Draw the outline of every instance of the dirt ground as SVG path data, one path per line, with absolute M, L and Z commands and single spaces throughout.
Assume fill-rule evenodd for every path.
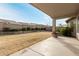
M 9 55 L 22 49 L 30 46 L 38 42 L 47 38 L 51 36 L 51 32 L 34 32 L 34 33 L 20 34 L 12 35 L 0 36 L 0 56 L 3 55 L 3 56 L 8 55 Z

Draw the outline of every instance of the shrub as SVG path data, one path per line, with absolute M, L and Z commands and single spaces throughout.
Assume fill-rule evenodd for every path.
M 27 27 L 27 31 L 28 31 L 32 28 L 29 27 Z
M 60 31 L 61 34 L 65 36 L 72 36 L 72 28 L 66 27 L 67 28 L 62 28 Z
M 8 31 L 13 32 L 20 31 L 17 29 L 11 29 Z
M 22 28 L 21 31 L 26 31 L 27 29 L 26 28 Z
M 46 30 L 46 28 L 40 28 L 40 30 Z
M 35 30 L 39 30 L 39 28 L 35 28 Z

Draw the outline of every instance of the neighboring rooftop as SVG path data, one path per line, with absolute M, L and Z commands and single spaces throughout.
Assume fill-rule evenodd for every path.
M 38 24 L 34 23 L 30 23 L 20 22 L 12 21 L 12 20 L 0 19 L 0 22 L 8 23 L 13 24 L 25 25 L 38 25 L 47 26 L 49 25 Z

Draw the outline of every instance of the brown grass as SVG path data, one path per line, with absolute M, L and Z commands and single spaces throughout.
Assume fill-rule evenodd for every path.
M 35 33 L 21 34 L 14 35 L 0 36 L 0 55 L 9 55 L 24 48 L 28 47 L 38 42 L 47 38 L 51 36 L 51 32 L 35 32 Z

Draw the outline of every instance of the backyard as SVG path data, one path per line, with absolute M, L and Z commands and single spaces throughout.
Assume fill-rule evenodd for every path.
M 0 55 L 9 55 L 22 49 L 30 46 L 38 42 L 47 38 L 51 36 L 51 32 L 36 32 L 32 33 L 22 34 L 8 35 L 3 36 L 5 35 L 1 36 L 0 37 Z

